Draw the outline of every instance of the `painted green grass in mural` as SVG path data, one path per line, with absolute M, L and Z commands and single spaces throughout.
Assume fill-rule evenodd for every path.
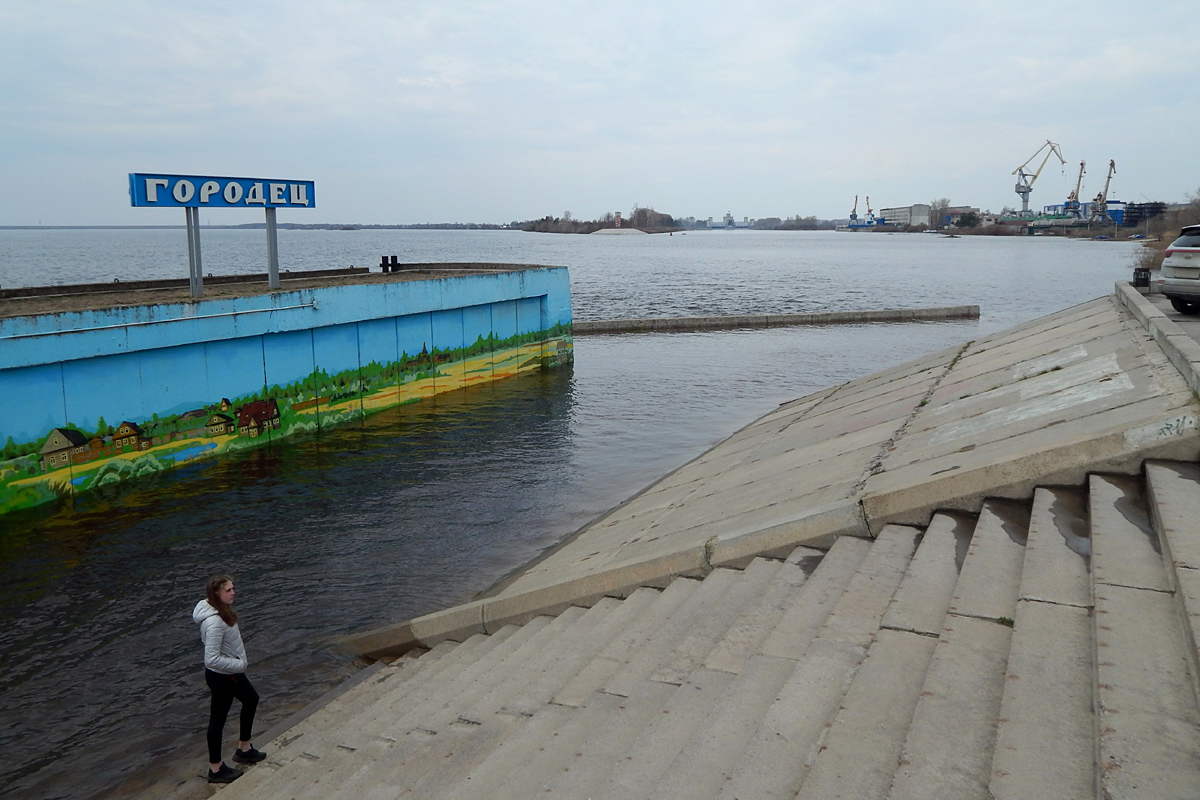
M 95 429 L 85 430 L 69 422 L 37 440 L 17 444 L 10 436 L 0 453 L 0 512 L 35 506 L 77 493 L 168 470 L 182 464 L 256 446 L 279 437 L 311 433 L 399 405 L 418 402 L 424 397 L 514 375 L 533 368 L 552 367 L 571 359 L 570 326 L 558 324 L 549 329 L 501 339 L 491 334 L 466 347 L 402 354 L 398 362 L 373 362 L 333 374 L 320 369 L 291 384 L 266 386 L 259 392 L 221 400 L 180 414 L 123 420 L 116 427 L 99 418 Z

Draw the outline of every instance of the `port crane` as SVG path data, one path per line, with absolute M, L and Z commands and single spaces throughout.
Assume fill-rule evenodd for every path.
M 1064 213 L 1068 216 L 1079 218 L 1082 216 L 1079 195 L 1082 184 L 1082 179 L 1085 173 L 1085 161 L 1081 161 L 1075 189 L 1069 194 L 1064 206 Z
M 857 215 L 858 195 L 855 196 L 854 205 L 852 211 L 850 214 L 849 219 L 853 222 L 857 220 Z
M 1094 199 L 1090 207 L 1089 221 L 1106 222 L 1112 221 L 1107 212 L 1107 198 L 1112 176 L 1115 174 L 1115 160 L 1110 160 L 1108 171 L 1103 189 Z
M 1051 155 L 1056 156 L 1064 166 L 1065 160 L 1062 155 L 1058 144 L 1047 140 L 1029 159 L 1011 173 L 1018 176 L 1015 190 L 1022 200 L 1021 216 L 1029 216 L 1029 197 L 1034 183 Z M 1048 151 L 1035 171 L 1031 173 L 1025 171 L 1025 168 L 1041 154 L 1043 150 Z
M 871 209 L 869 196 L 865 197 L 867 216 L 867 225 L 873 225 L 878 224 L 874 214 L 872 209 Z

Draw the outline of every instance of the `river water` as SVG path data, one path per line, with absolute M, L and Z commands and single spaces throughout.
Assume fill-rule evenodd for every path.
M 409 261 L 484 261 L 569 266 L 576 319 L 669 315 L 762 313 L 964 304 L 983 307 L 979 321 L 579 337 L 573 367 L 485 386 L 371 416 L 358 426 L 285 442 L 79 497 L 72 505 L 0 518 L 0 797 L 84 799 L 128 791 L 185 753 L 201 771 L 207 702 L 192 610 L 207 576 L 222 570 L 235 575 L 253 682 L 263 697 L 257 729 L 269 728 L 361 666 L 320 644 L 329 636 L 402 620 L 465 600 L 604 511 L 786 400 L 1106 294 L 1130 273 L 1135 245 L 1120 242 L 747 231 L 611 237 L 488 231 L 279 231 L 282 267 L 296 269 L 376 264 L 384 253 Z M 0 231 L 0 286 L 187 276 L 183 230 Z M 263 231 L 203 230 L 205 269 L 220 274 L 263 271 Z

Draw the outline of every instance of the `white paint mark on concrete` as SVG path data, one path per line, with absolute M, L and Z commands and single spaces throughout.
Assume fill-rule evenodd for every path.
M 1125 432 L 1124 436 L 1126 444 L 1130 449 L 1138 449 L 1145 446 L 1164 442 L 1170 439 L 1182 437 L 1191 432 L 1197 431 L 1200 427 L 1196 416 L 1191 414 L 1185 414 L 1129 430 Z
M 932 445 L 967 437 L 976 438 L 988 431 L 1027 420 L 1056 413 L 1087 403 L 1104 399 L 1134 388 L 1132 381 L 1123 371 L 1113 374 L 1048 395 L 1026 398 L 1014 404 L 987 412 L 975 417 L 939 426 L 931 440 Z
M 1062 367 L 1088 357 L 1085 345 L 1080 344 L 1018 364 L 1013 370 L 1013 380 L 1019 380 L 1043 373 L 1056 367 Z
M 1115 354 L 1110 354 L 1030 378 L 1019 383 L 1021 401 L 1058 392 L 1068 388 L 1090 382 L 1099 381 L 1111 376 L 1124 374 L 1119 365 Z

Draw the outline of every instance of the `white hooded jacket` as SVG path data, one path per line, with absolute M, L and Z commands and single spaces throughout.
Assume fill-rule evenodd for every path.
M 238 625 L 227 625 L 221 618 L 217 610 L 205 599 L 198 602 L 193 611 L 193 620 L 200 625 L 200 637 L 204 647 L 204 666 L 217 673 L 230 675 L 244 673 L 249 665 Z

